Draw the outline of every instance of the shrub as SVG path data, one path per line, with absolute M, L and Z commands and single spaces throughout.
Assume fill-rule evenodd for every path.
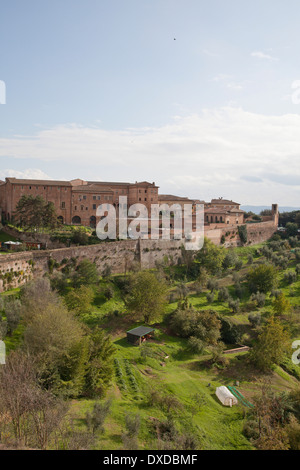
M 293 271 L 289 271 L 285 273 L 284 274 L 284 282 L 286 282 L 288 284 L 292 284 L 292 283 L 296 282 L 297 278 L 297 273 Z
M 240 301 L 239 299 L 233 300 L 235 299 L 230 298 L 228 302 L 228 306 L 232 311 L 233 313 L 237 313 L 239 310 L 240 305 Z
M 248 317 L 248 319 L 252 327 L 253 328 L 254 328 L 258 327 L 261 323 L 261 316 L 258 312 L 258 314 L 250 313 Z
M 266 297 L 265 294 L 258 292 L 256 293 L 251 295 L 250 300 L 253 302 L 255 302 L 256 306 L 260 308 L 265 306 Z
M 218 301 L 223 302 L 223 301 L 227 301 L 228 300 L 230 296 L 229 297 L 229 292 L 227 288 L 226 287 L 222 287 L 219 289 L 218 296 Z

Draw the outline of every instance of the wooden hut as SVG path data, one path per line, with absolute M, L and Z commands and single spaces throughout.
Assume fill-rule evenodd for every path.
M 141 326 L 128 331 L 127 332 L 127 341 L 132 344 L 135 345 L 139 345 L 141 344 L 148 339 L 152 338 L 154 333 L 154 329 L 150 327 Z

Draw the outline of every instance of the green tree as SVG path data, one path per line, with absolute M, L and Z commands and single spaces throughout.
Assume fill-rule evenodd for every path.
M 96 402 L 91 413 L 89 411 L 86 415 L 87 426 L 92 432 L 94 435 L 97 431 L 104 434 L 104 423 L 106 419 L 110 412 L 111 405 L 111 401 L 107 400 L 106 402 Z
M 273 301 L 272 306 L 275 315 L 283 315 L 290 312 L 291 308 L 291 305 L 289 301 L 285 296 L 284 293 L 281 292 L 278 296 L 277 295 Z
M 247 276 L 249 284 L 250 291 L 254 293 L 258 292 L 258 291 L 262 293 L 266 293 L 272 290 L 276 286 L 277 278 L 277 272 L 275 268 L 271 265 L 266 264 L 262 264 L 252 269 L 251 268 Z
M 115 351 L 114 347 L 109 336 L 105 335 L 104 331 L 97 327 L 89 334 L 89 350 L 88 363 L 86 375 L 85 394 L 90 397 L 97 396 L 102 397 L 104 396 L 112 378 L 114 370 L 113 363 L 113 358 Z
M 45 305 L 31 317 L 24 332 L 24 348 L 36 361 L 40 371 L 42 382 L 46 388 L 50 389 L 56 394 L 61 394 L 65 396 L 79 396 L 84 388 L 86 368 L 86 364 L 88 359 L 88 347 L 87 340 L 83 326 L 80 323 L 62 304 L 53 304 L 49 303 Z
M 196 257 L 200 264 L 208 270 L 212 274 L 216 274 L 221 271 L 223 263 L 225 256 L 225 250 L 223 247 L 219 247 L 213 244 L 210 240 L 205 237 L 204 242 L 202 249 L 197 252 Z
M 237 326 L 234 324 L 228 319 L 224 318 L 225 319 L 221 319 L 221 339 L 224 343 L 231 344 L 237 344 L 241 339 L 241 334 Z
M 257 341 L 249 354 L 252 361 L 257 365 L 259 369 L 266 371 L 271 369 L 274 364 L 280 364 L 286 354 L 288 346 L 289 335 L 279 321 L 272 316 L 262 328 L 257 340 Z
M 88 259 L 83 259 L 79 264 L 73 276 L 73 283 L 74 287 L 79 287 L 83 285 L 87 286 L 91 286 L 97 284 L 99 280 L 99 276 L 96 265 Z
M 91 304 L 94 298 L 94 292 L 92 288 L 87 286 L 81 285 L 79 288 L 70 290 L 64 299 L 67 306 L 68 310 L 73 311 L 77 315 L 90 312 L 91 308 Z
M 286 233 L 287 237 L 291 237 L 299 235 L 298 234 L 298 227 L 297 223 L 289 222 L 286 225 Z
M 39 230 L 42 228 L 47 228 L 54 229 L 58 224 L 57 220 L 57 216 L 53 202 L 47 202 L 40 196 L 35 197 L 31 195 L 23 195 L 18 202 L 16 208 L 15 214 L 15 218 L 18 224 L 26 230 Z
M 221 323 L 215 311 L 209 310 L 197 311 L 196 309 L 187 307 L 182 308 L 178 308 L 172 317 L 171 324 L 173 331 L 181 337 L 189 338 L 194 337 L 199 339 L 205 344 L 216 345 L 220 337 L 220 333 Z M 193 345 L 195 341 L 191 340 L 189 346 Z
M 126 300 L 127 308 L 136 315 L 136 318 L 142 320 L 148 324 L 161 318 L 165 306 L 167 302 L 167 286 L 162 280 L 158 280 L 153 273 L 144 271 L 132 275 L 131 280 L 131 286 L 130 293 Z

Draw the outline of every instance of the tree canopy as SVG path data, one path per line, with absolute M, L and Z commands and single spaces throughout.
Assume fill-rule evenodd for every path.
M 132 275 L 130 279 L 130 293 L 126 300 L 127 308 L 136 315 L 137 318 L 142 320 L 148 324 L 161 318 L 166 303 L 167 287 L 162 280 L 158 280 L 154 274 L 150 272 L 143 271 Z
M 39 231 L 40 229 L 47 228 L 54 229 L 58 224 L 57 216 L 53 202 L 46 202 L 41 196 L 23 195 L 18 202 L 16 207 L 15 218 L 17 222 L 20 226 L 26 230 L 35 230 Z

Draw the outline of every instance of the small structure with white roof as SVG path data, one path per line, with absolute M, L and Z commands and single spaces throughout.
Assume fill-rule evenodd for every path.
M 216 388 L 216 395 L 224 406 L 228 406 L 232 407 L 234 405 L 238 404 L 238 400 L 237 399 L 230 391 L 226 386 L 221 386 Z

